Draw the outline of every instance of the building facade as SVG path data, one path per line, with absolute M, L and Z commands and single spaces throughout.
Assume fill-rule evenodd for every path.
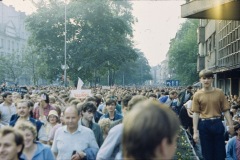
M 201 0 L 203 1 L 196 0 L 192 0 L 184 4 L 181 9 L 182 17 L 187 18 L 193 18 L 200 19 L 200 25 L 198 29 L 198 40 L 199 50 L 198 54 L 197 67 L 198 71 L 204 69 L 208 69 L 212 70 L 215 74 L 215 81 L 214 85 L 223 90 L 225 94 L 232 95 L 240 95 L 240 20 L 240 13 L 239 15 L 240 1 L 238 0 Z
M 0 3 L 0 56 L 12 57 L 16 57 L 16 62 L 16 67 L 19 67 L 17 63 L 21 63 L 22 56 L 25 50 L 27 43 L 28 36 L 28 32 L 26 31 L 25 24 L 26 14 L 23 12 L 16 11 L 14 7 L 12 6 L 7 6 L 1 2 Z M 14 81 L 20 81 L 18 80 L 24 81 L 24 80 L 23 76 L 21 79 L 21 73 L 19 73 L 17 77 L 15 79 L 8 75 L 10 74 L 6 75 L 5 80 Z M 17 68 L 13 71 L 17 71 L 19 69 Z

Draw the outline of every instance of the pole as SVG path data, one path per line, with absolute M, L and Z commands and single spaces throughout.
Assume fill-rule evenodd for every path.
M 66 10 L 66 0 L 65 3 L 65 33 L 64 48 L 64 85 L 66 88 L 67 84 L 67 71 L 66 56 L 66 33 L 67 35 L 66 28 L 66 13 L 67 15 Z
M 108 86 L 110 86 L 110 77 L 109 64 L 109 60 L 108 62 Z
M 125 85 L 124 82 L 125 84 L 124 80 L 125 82 L 124 71 L 123 73 L 123 86 Z

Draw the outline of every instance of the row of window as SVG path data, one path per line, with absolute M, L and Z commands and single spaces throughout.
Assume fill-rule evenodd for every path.
M 228 33 L 227 35 L 223 36 L 222 37 L 223 33 L 224 32 L 219 32 L 220 41 L 221 43 L 219 45 L 220 49 L 221 48 L 226 45 L 234 41 L 239 39 L 240 37 L 240 25 L 239 27 Z
M 228 56 L 229 57 L 222 58 L 218 60 L 218 66 L 228 66 L 240 64 L 240 51 L 236 53 Z
M 224 46 L 224 47 L 219 49 L 219 56 L 220 58 L 224 57 L 233 53 L 235 53 L 239 51 L 240 51 L 240 40 L 233 42 L 227 45 L 228 46 Z
M 17 42 L 16 44 L 15 41 L 11 40 L 13 41 L 9 40 L 4 40 L 2 37 L 0 40 L 0 49 L 7 49 L 9 51 L 13 51 L 11 52 L 17 51 L 18 53 L 19 49 L 19 43 Z
M 225 35 L 232 31 L 233 30 L 239 27 L 240 23 L 240 21 L 233 21 L 225 20 L 221 20 L 220 22 L 219 20 L 218 28 L 219 26 L 219 31 L 223 30 L 223 34 Z

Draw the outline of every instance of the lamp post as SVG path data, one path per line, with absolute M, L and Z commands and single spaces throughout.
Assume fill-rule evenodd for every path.
M 65 15 L 65 32 L 64 47 L 64 85 L 66 88 L 67 84 L 67 71 L 66 56 L 66 33 L 67 35 L 66 28 L 66 0 L 65 1 L 65 8 L 64 6 L 65 10 L 65 13 L 64 11 Z

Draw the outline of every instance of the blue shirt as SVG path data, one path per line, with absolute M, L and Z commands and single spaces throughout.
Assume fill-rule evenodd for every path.
M 31 160 L 55 160 L 55 158 L 52 152 L 51 151 L 50 147 L 46 145 L 39 142 L 35 142 L 37 145 L 37 149 L 34 154 Z M 26 160 L 27 160 L 27 158 L 24 154 L 23 152 L 22 155 L 20 157 L 21 159 Z
M 114 118 L 112 119 L 110 119 L 109 114 L 109 113 L 103 115 L 100 119 L 107 118 L 108 118 L 112 121 L 115 121 L 123 118 L 123 116 L 117 112 L 115 110 L 114 114 Z

